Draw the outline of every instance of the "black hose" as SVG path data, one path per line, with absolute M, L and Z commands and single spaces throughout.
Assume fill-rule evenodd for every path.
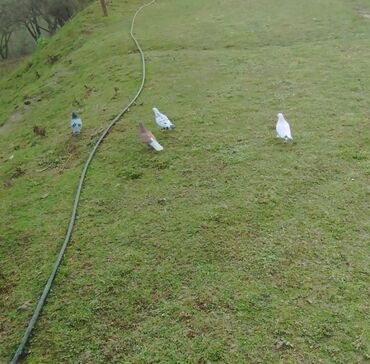
M 91 151 L 83 169 L 80 179 L 75 198 L 68 229 L 62 246 L 55 262 L 51 273 L 29 323 L 27 328 L 10 364 L 17 364 L 23 353 L 30 336 L 40 314 L 47 298 L 66 249 L 71 237 L 76 220 L 77 210 L 79 203 L 82 189 L 88 169 L 95 154 L 98 148 L 104 139 L 109 133 L 113 127 L 135 102 L 141 93 L 143 89 L 146 77 L 146 66 L 144 53 L 139 43 L 133 34 L 135 21 L 136 17 L 142 9 L 154 3 L 155 0 L 152 1 L 140 7 L 134 15 L 131 24 L 130 35 L 141 55 L 142 67 L 142 78 L 140 86 L 135 96 L 130 102 L 113 120 L 101 135 Z

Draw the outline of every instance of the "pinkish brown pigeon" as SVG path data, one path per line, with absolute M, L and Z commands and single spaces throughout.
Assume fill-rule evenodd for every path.
M 139 125 L 139 133 L 140 137 L 143 142 L 157 151 L 161 151 L 164 149 L 158 142 L 154 136 L 149 130 L 145 128 L 142 122 L 140 122 Z

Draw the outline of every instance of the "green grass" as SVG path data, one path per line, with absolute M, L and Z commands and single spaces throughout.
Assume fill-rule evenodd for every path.
M 364 363 L 370 361 L 369 298 L 369 203 L 370 149 L 369 124 L 370 20 L 360 15 L 358 9 L 370 8 L 368 1 L 270 0 L 160 0 L 138 16 L 136 33 L 146 53 L 148 62 L 148 80 L 138 104 L 119 122 L 96 155 L 86 181 L 73 238 L 29 346 L 28 363 Z M 131 17 L 142 1 L 111 2 L 109 18 L 102 18 L 97 3 L 86 9 L 14 72 L 0 74 L 0 124 L 14 120 L 0 135 L 1 208 L 0 262 L 0 362 L 7 362 L 18 344 L 62 242 L 82 166 L 99 132 L 136 92 L 140 79 L 140 60 L 128 35 Z M 143 119 L 166 149 L 157 155 L 138 142 L 136 123 Z M 285 113 L 292 126 L 294 144 L 288 145 L 276 140 L 274 128 L 279 110 Z M 174 119 L 177 129 L 169 134 L 156 130 L 150 107 L 157 106 Z M 81 114 L 85 125 L 81 136 L 73 139 L 69 134 L 69 116 L 72 109 Z M 33 125 L 46 127 L 46 138 L 33 135 Z M 48 64 L 49 55 L 59 55 L 56 64 Z M 28 310 L 17 309 L 29 300 Z M 118 98 L 113 98 L 115 86 L 119 88 Z M 22 105 L 25 99 L 31 100 L 31 106 Z

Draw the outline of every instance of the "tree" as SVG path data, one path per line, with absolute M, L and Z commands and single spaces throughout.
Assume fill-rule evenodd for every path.
M 10 2 L 5 0 L 1 0 L 0 3 L 0 56 L 2 60 L 8 58 L 9 52 L 9 45 L 10 39 L 12 34 L 15 29 L 15 24 L 12 11 L 12 7 Z
M 53 34 L 67 22 L 80 7 L 90 0 L 0 0 L 0 57 L 3 59 L 7 58 L 9 51 L 9 44 L 12 33 L 16 30 L 24 27 L 36 42 L 45 33 Z
M 39 23 L 39 20 L 41 15 L 41 11 L 39 7 L 39 3 L 43 2 L 42 1 L 34 0 L 23 0 L 25 13 L 24 13 L 22 21 L 24 25 L 27 29 L 30 34 L 35 41 L 41 36 L 42 32 L 41 33 L 42 28 Z
M 47 7 L 46 11 L 43 14 L 43 19 L 49 23 L 47 19 L 51 17 L 53 20 L 53 26 L 56 27 L 54 32 L 58 26 L 61 27 L 67 22 L 78 9 L 79 5 L 79 2 L 75 0 L 66 0 L 62 1 L 58 0 L 48 0 Z
M 13 22 L 19 26 L 24 26 L 35 41 L 45 32 L 52 34 L 60 27 L 62 27 L 72 16 L 78 9 L 81 2 L 81 0 L 0 0 L 4 3 L 6 3 L 8 8 L 11 8 L 13 15 Z
M 100 0 L 101 5 L 103 13 L 103 16 L 108 16 L 107 6 L 106 4 L 106 0 Z

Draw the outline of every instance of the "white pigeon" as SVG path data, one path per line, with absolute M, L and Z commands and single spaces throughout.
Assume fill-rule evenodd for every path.
M 175 126 L 169 119 L 166 115 L 161 113 L 158 109 L 154 107 L 153 109 L 152 109 L 155 115 L 155 119 L 158 126 L 162 129 L 167 129 L 165 130 L 174 129 L 175 127 Z
M 77 135 L 80 134 L 82 127 L 82 122 L 80 118 L 79 118 L 75 112 L 72 112 L 71 123 L 72 133 L 73 135 Z
M 293 138 L 292 137 L 289 123 L 288 122 L 284 117 L 285 116 L 281 113 L 278 113 L 278 120 L 276 124 L 277 137 L 278 137 L 285 140 L 286 141 L 292 141 Z

